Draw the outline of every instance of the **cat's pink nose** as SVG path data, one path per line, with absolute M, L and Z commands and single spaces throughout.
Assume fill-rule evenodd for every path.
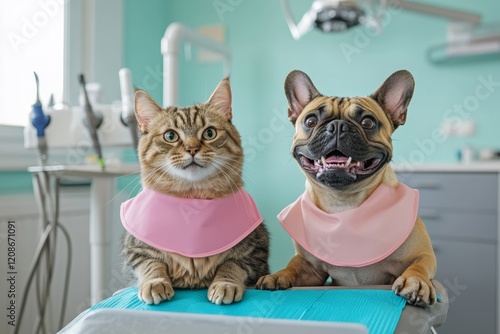
M 200 149 L 200 147 L 198 146 L 187 146 L 186 149 L 186 151 L 190 153 L 193 157 Z

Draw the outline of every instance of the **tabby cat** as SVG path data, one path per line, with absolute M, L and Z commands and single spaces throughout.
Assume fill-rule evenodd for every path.
M 239 133 L 232 124 L 231 91 L 229 79 L 225 78 L 217 87 L 206 103 L 187 107 L 171 107 L 163 109 L 145 92 L 140 90 L 135 93 L 135 113 L 142 136 L 139 143 L 138 152 L 141 168 L 142 192 L 134 200 L 143 195 L 142 201 L 150 194 L 159 201 L 173 203 L 171 212 L 162 205 L 150 210 L 154 204 L 122 203 L 122 222 L 127 230 L 124 234 L 122 253 L 125 259 L 125 268 L 138 279 L 138 298 L 148 304 L 156 304 L 174 297 L 174 288 L 202 289 L 208 288 L 208 301 L 217 304 L 228 304 L 242 300 L 246 286 L 254 285 L 258 278 L 269 273 L 268 258 L 269 239 L 268 232 L 252 200 L 246 192 L 247 202 L 240 199 L 243 185 L 242 174 L 243 152 Z M 242 233 L 231 242 L 226 242 L 223 252 L 214 252 L 214 247 L 207 253 L 205 248 L 191 254 L 189 248 L 197 249 L 199 244 L 218 242 L 225 239 L 226 232 L 234 230 L 232 226 L 241 226 Z M 193 219 L 210 210 L 204 206 L 209 205 L 217 200 L 222 201 L 216 211 L 233 210 L 220 215 L 216 213 L 208 222 L 199 223 Z M 144 238 L 140 235 L 143 226 L 153 220 L 158 228 Z M 195 224 L 215 226 L 215 230 L 196 230 Z M 244 216 L 249 211 L 254 213 L 250 223 L 243 226 Z M 184 251 L 171 250 L 171 246 L 161 247 L 167 240 Z M 126 210 L 135 205 L 137 213 L 131 216 Z M 194 239 L 189 239 L 188 235 L 194 235 Z M 217 227 L 225 219 L 226 223 Z

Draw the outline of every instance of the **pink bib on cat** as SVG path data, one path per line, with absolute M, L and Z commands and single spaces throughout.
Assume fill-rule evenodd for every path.
M 172 197 L 144 187 L 137 196 L 122 203 L 120 212 L 122 223 L 126 230 L 138 239 L 155 248 L 193 258 L 206 257 L 224 252 L 237 244 L 259 226 L 263 220 L 252 198 L 245 190 L 241 189 L 237 192 L 221 198 L 213 199 L 192 199 Z
M 306 191 L 294 202 L 279 213 L 278 218 L 285 229 L 297 243 L 313 255 L 326 262 L 337 266 L 360 267 L 369 265 L 380 261 L 392 254 L 407 238 L 413 229 L 417 216 L 419 195 L 417 190 L 412 189 L 400 182 L 396 189 L 382 183 L 363 204 L 357 208 L 331 214 L 325 213 L 314 204 Z

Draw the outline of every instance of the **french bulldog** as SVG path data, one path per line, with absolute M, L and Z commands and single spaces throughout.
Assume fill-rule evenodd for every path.
M 399 182 L 390 164 L 393 151 L 391 136 L 395 130 L 406 122 L 407 109 L 414 92 L 414 78 L 407 70 L 400 70 L 390 75 L 372 95 L 363 97 L 347 97 L 325 96 L 318 92 L 308 75 L 297 70 L 289 73 L 285 81 L 285 92 L 288 102 L 288 117 L 296 129 L 291 152 L 306 177 L 304 194 L 277 215 L 281 223 L 294 240 L 295 255 L 285 268 L 275 273 L 261 277 L 255 287 L 262 289 L 286 289 L 292 287 L 324 285 L 330 276 L 332 285 L 350 286 L 359 285 L 391 285 L 394 292 L 406 299 L 408 304 L 424 306 L 436 303 L 436 293 L 431 281 L 436 273 L 437 263 L 428 233 L 423 222 L 417 214 L 418 206 L 418 192 Z

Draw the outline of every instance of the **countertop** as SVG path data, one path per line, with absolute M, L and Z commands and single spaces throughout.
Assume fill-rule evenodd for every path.
M 500 160 L 493 161 L 476 161 L 465 163 L 458 162 L 454 163 L 435 163 L 413 164 L 415 165 L 407 164 L 399 164 L 393 163 L 391 164 L 393 168 L 396 172 L 464 172 L 481 172 L 500 173 Z
M 45 171 L 60 176 L 80 177 L 84 178 L 107 177 L 115 177 L 138 174 L 140 170 L 139 164 L 129 163 L 118 164 L 108 164 L 105 169 L 101 170 L 100 166 L 96 164 L 86 165 L 66 165 L 40 166 L 29 167 L 28 172 L 38 172 Z

